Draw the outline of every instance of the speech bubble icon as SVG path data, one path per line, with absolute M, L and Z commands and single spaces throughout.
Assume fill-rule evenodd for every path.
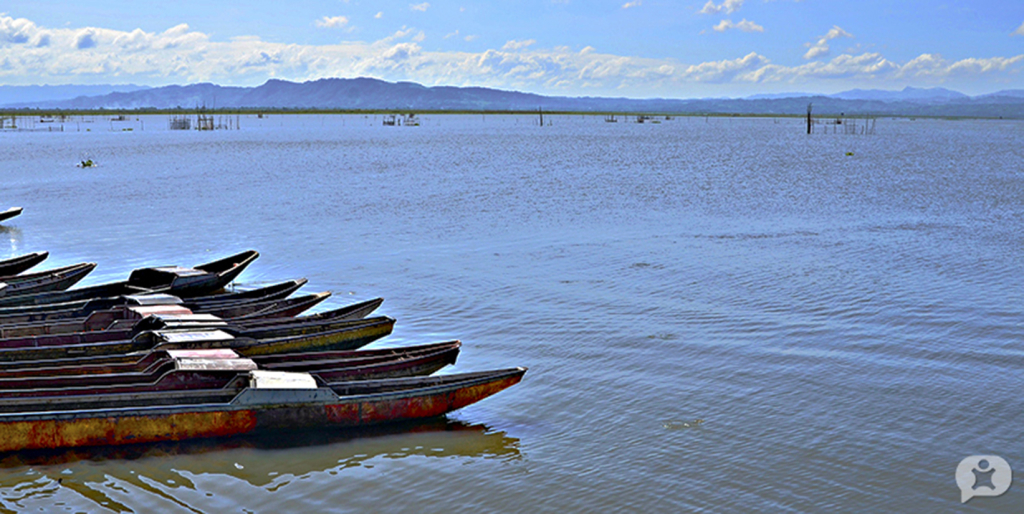
M 992 497 L 1002 495 L 1009 489 L 1012 482 L 1012 470 L 1009 464 L 1002 457 L 991 455 L 977 455 L 964 458 L 956 468 L 956 482 L 961 492 L 961 502 L 965 503 L 973 497 L 984 496 Z

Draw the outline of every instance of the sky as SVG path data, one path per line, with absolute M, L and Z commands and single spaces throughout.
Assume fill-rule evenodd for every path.
M 4 0 L 0 9 L 0 85 L 131 84 L 154 86 L 208 82 L 224 85 L 255 86 L 273 78 L 296 81 L 363 76 L 428 85 L 479 86 L 551 95 L 662 98 L 736 97 L 781 92 L 834 93 L 851 89 L 901 89 L 905 87 L 945 87 L 973 95 L 1024 87 L 1024 2 L 1017 0 L 928 1 L 864 0 L 615 0 L 369 1 L 365 0 L 281 1 L 175 0 L 155 3 L 136 0 Z

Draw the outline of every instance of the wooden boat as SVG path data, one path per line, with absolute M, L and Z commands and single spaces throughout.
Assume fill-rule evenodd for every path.
M 0 399 L 0 448 L 1 452 L 75 447 L 116 445 L 244 435 L 271 431 L 339 427 L 355 427 L 436 417 L 469 405 L 520 382 L 527 369 L 519 368 L 429 377 L 319 383 L 309 374 L 257 370 L 247 371 L 230 387 L 185 391 Z
M 151 331 L 143 332 L 130 339 L 114 340 L 102 340 L 103 332 L 46 336 L 4 340 L 0 353 L 0 361 L 31 361 L 86 356 L 123 354 L 161 349 L 230 348 L 245 356 L 316 351 L 357 349 L 391 333 L 396 320 L 386 317 L 375 317 L 361 320 L 328 323 L 317 327 L 306 325 L 298 329 L 291 327 L 282 327 L 276 330 L 267 329 L 260 332 L 243 332 L 237 337 L 224 330 L 207 330 L 187 332 L 175 331 Z M 101 341 L 91 341 L 97 335 L 101 336 Z M 258 338 L 249 335 L 258 334 Z
M 321 383 L 348 380 L 360 380 L 429 375 L 456 361 L 462 343 L 457 341 L 390 350 L 304 353 L 262 357 L 258 363 L 255 359 L 243 358 L 230 349 L 204 350 L 165 350 L 150 352 L 128 366 L 107 366 L 106 373 L 76 373 L 52 374 L 71 370 L 56 368 L 30 370 L 33 375 L 0 376 L 0 398 L 113 394 L 119 393 L 221 388 L 226 386 L 242 371 L 257 369 L 309 373 Z
M 208 314 L 191 314 L 186 310 L 173 306 L 134 307 L 124 308 L 132 313 L 132 319 L 122 319 L 112 322 L 102 317 L 110 313 L 102 311 L 93 314 L 97 327 L 108 326 L 103 330 L 95 330 L 61 333 L 59 328 L 50 328 L 55 333 L 38 334 L 30 330 L 19 330 L 18 326 L 0 327 L 0 331 L 10 336 L 0 340 L 0 348 L 35 347 L 90 344 L 129 340 L 146 331 L 176 331 L 221 330 L 238 337 L 263 338 L 281 337 L 327 331 L 352 325 L 353 321 L 361 320 L 375 309 L 384 300 L 377 298 L 315 315 L 285 318 L 225 320 Z M 86 325 L 78 328 L 90 328 Z
M 17 216 L 21 214 L 24 208 L 18 207 L 14 207 L 0 213 L 0 223 L 6 220 Z
M 262 301 L 286 298 L 298 290 L 309 281 L 304 278 L 287 281 L 260 288 L 240 291 L 235 291 L 211 295 L 189 297 L 187 302 L 190 307 L 202 305 L 215 305 L 234 302 L 241 300 L 255 300 Z
M 5 306 L 33 305 L 66 302 L 96 298 L 106 298 L 145 293 L 162 292 L 184 297 L 207 295 L 221 290 L 234 279 L 253 261 L 259 256 L 258 252 L 250 250 L 226 258 L 189 268 L 170 266 L 136 269 L 130 275 L 127 281 L 115 282 L 57 292 L 8 296 L 0 298 L 0 307 Z
M 158 304 L 141 306 L 126 306 L 94 312 L 84 318 L 74 318 L 16 323 L 10 318 L 0 318 L 0 341 L 4 339 L 53 334 L 67 334 L 81 332 L 131 330 L 137 322 L 151 315 L 189 316 L 195 313 L 179 304 Z M 268 302 L 258 302 L 214 311 L 208 314 L 219 318 L 242 321 L 275 318 L 289 319 L 313 307 L 328 298 L 331 294 L 325 292 L 288 299 Z
M 33 294 L 51 291 L 62 291 L 70 287 L 84 278 L 95 269 L 97 263 L 82 263 L 29 274 L 0 277 L 0 297 L 7 296 Z
M 322 302 L 331 296 L 331 292 L 323 292 L 286 299 L 274 300 L 267 302 L 258 302 L 218 308 L 206 308 L 202 312 L 227 319 L 238 320 L 251 319 L 284 318 L 296 316 L 308 310 Z
M 161 293 L 140 295 L 126 295 L 114 298 L 102 298 L 80 301 L 28 306 L 0 308 L 0 325 L 53 321 L 74 318 L 84 318 L 97 311 L 126 306 L 137 306 L 163 304 L 178 304 L 196 313 L 247 305 L 254 306 L 249 312 L 266 309 L 273 301 L 284 299 L 307 283 L 306 279 L 293 280 L 254 290 L 216 295 L 224 299 L 214 302 L 201 302 L 194 298 L 184 300 L 175 296 Z M 258 306 L 253 305 L 261 302 L 266 302 Z
M 34 361 L 0 362 L 0 389 L 32 388 L 45 386 L 19 380 L 82 379 L 63 383 L 78 386 L 125 382 L 132 380 L 102 377 L 108 375 L 129 377 L 144 374 L 151 375 L 169 360 L 200 355 L 206 358 L 241 358 L 237 353 L 229 349 L 208 349 L 204 350 L 157 350 L 139 353 Z M 431 373 L 441 367 L 428 372 L 424 366 L 430 362 L 443 362 L 454 365 L 461 344 L 458 340 L 439 343 L 373 350 L 305 352 L 249 357 L 261 369 L 284 371 L 311 371 L 307 364 L 314 362 L 329 362 L 334 369 L 341 369 L 342 365 L 353 368 L 359 377 L 366 378 L 359 369 L 365 366 L 392 363 L 396 365 L 389 368 L 387 377 L 411 376 Z M 49 383 L 44 387 L 55 387 L 56 382 Z M 426 361 L 417 360 L 425 356 L 430 356 Z M 96 375 L 101 377 L 94 379 L 89 377 Z
M 6 276 L 18 274 L 30 269 L 48 258 L 48 252 L 35 252 L 32 253 L 8 259 L 0 260 L 0 275 Z

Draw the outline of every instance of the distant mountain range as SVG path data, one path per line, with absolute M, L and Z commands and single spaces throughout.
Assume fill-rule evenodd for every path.
M 299 83 L 273 79 L 257 87 L 226 87 L 207 83 L 149 88 L 138 86 L 0 86 L 0 108 L 84 110 L 101 109 L 193 109 L 199 107 L 214 109 L 334 109 L 432 111 L 529 111 L 536 110 L 586 112 L 648 112 L 706 114 L 803 114 L 810 102 L 816 114 L 940 116 L 966 116 L 1024 118 L 1024 90 L 1007 90 L 973 97 L 944 88 L 925 89 L 908 87 L 901 90 L 851 90 L 829 95 L 802 93 L 765 94 L 739 99 L 720 98 L 698 99 L 645 99 L 549 96 L 477 87 L 429 87 L 409 82 L 392 83 L 370 78 L 339 79 L 332 78 Z

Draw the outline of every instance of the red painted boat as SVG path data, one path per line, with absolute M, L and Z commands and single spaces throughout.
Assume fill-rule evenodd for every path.
M 238 390 L 224 389 L 182 391 L 171 394 L 159 392 L 61 397 L 0 399 L 0 452 L 92 446 L 105 446 L 245 435 L 286 430 L 338 427 L 356 427 L 437 417 L 469 405 L 520 382 L 527 369 L 513 368 L 503 370 L 425 377 L 331 383 L 321 385 L 309 374 L 253 370 L 243 376 Z

